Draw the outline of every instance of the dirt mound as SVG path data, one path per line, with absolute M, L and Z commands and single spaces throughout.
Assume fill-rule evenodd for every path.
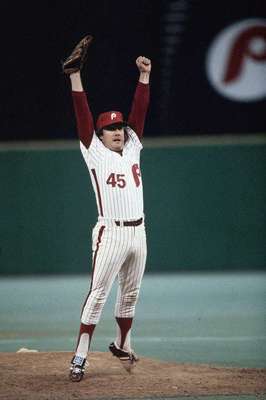
M 90 364 L 86 370 L 86 375 L 81 383 L 72 383 L 68 378 L 69 363 L 73 354 L 66 352 L 49 352 L 22 353 L 0 353 L 0 399 L 17 400 L 42 400 L 46 399 L 61 400 L 92 399 L 133 398 L 202 395 L 209 395 L 260 394 L 266 393 L 266 369 L 234 368 L 221 367 L 198 364 L 178 364 L 145 358 L 141 358 L 132 374 L 128 374 L 121 366 L 119 360 L 108 353 L 95 352 L 90 354 Z

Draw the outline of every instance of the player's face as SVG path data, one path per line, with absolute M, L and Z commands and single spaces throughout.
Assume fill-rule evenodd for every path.
M 124 128 L 122 127 L 115 127 L 117 128 L 107 129 L 103 129 L 103 133 L 102 134 L 101 139 L 104 145 L 109 149 L 113 151 L 120 152 L 123 150 L 125 141 L 125 137 Z

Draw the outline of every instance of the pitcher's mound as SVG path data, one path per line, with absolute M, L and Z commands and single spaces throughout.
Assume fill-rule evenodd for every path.
M 146 358 L 141 358 L 132 374 L 128 374 L 120 364 L 119 360 L 108 353 L 95 352 L 90 354 L 90 364 L 82 381 L 78 383 L 73 383 L 68 379 L 69 364 L 73 353 L 63 352 L 46 353 L 42 352 L 21 352 L 19 353 L 0 353 L 0 399 L 17 400 L 49 400 L 83 400 L 103 398 L 107 399 L 118 398 L 133 398 L 178 396 L 250 394 L 261 394 L 266 393 L 266 369 L 234 368 L 228 368 L 197 364 L 199 365 L 169 363 Z

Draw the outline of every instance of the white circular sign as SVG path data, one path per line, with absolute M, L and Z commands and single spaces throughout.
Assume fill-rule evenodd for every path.
M 218 34 L 211 44 L 207 54 L 206 65 L 207 75 L 210 82 L 215 89 L 222 95 L 232 100 L 248 102 L 261 100 L 266 98 L 266 19 L 248 19 L 233 24 L 226 28 Z

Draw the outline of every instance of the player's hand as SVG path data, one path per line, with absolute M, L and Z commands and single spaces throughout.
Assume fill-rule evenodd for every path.
M 136 64 L 138 68 L 140 73 L 144 72 L 146 73 L 150 73 L 151 71 L 151 61 L 150 59 L 143 56 L 139 56 L 136 60 Z

